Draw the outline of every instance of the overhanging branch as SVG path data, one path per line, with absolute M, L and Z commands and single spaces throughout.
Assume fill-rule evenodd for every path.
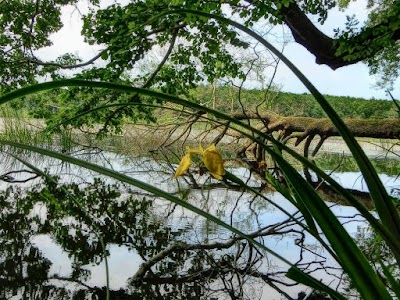
M 307 16 L 293 0 L 287 7 L 282 5 L 280 12 L 283 17 L 283 22 L 289 27 L 296 42 L 305 47 L 311 53 L 315 56 L 317 64 L 325 64 L 334 70 L 341 67 L 354 64 L 374 56 L 378 52 L 386 47 L 385 43 L 380 43 L 374 46 L 373 51 L 364 51 L 358 55 L 353 55 L 352 58 L 346 57 L 346 53 L 342 53 L 341 55 L 337 55 L 337 51 L 339 47 L 338 40 L 327 36 L 314 25 Z M 377 37 L 376 32 L 380 32 L 384 26 L 388 28 L 384 31 L 389 34 L 388 39 L 397 42 L 400 38 L 400 27 L 392 31 L 390 29 L 391 20 L 386 21 L 388 22 L 381 23 L 371 27 L 366 27 L 361 33 L 350 38 L 355 44 L 370 46 Z
M 36 59 L 29 59 L 28 61 L 31 63 L 42 66 L 51 66 L 56 67 L 62 69 L 74 69 L 84 67 L 94 63 L 97 59 L 99 59 L 104 52 L 108 50 L 105 49 L 101 51 L 95 56 L 89 60 L 85 62 L 77 64 L 71 65 L 64 65 L 60 63 L 50 62 L 46 62 Z

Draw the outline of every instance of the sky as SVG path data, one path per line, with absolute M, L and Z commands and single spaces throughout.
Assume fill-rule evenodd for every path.
M 284 53 L 306 76 L 317 88 L 321 93 L 330 95 L 360 97 L 368 99 L 390 99 L 385 91 L 375 87 L 376 79 L 374 76 L 370 76 L 368 68 L 365 64 L 361 63 L 341 68 L 334 71 L 328 67 L 323 65 L 317 65 L 315 62 L 315 57 L 300 45 L 292 41 L 284 48 Z M 63 10 L 62 19 L 65 25 L 63 29 L 52 36 L 53 46 L 39 51 L 39 55 L 43 58 L 48 59 L 54 59 L 59 55 L 66 52 L 70 52 L 78 54 L 85 61 L 95 56 L 102 47 L 98 46 L 90 46 L 84 43 L 83 37 L 80 34 L 82 23 L 77 10 L 70 7 Z M 333 36 L 333 29 L 340 26 L 343 27 L 346 19 L 346 15 L 351 15 L 355 14 L 362 24 L 366 17 L 366 0 L 359 0 L 351 3 L 349 7 L 345 12 L 341 12 L 337 9 L 330 11 L 328 19 L 323 26 L 317 25 L 327 34 Z M 275 83 L 284 91 L 296 93 L 304 93 L 308 91 L 302 84 L 282 63 L 278 68 Z M 397 81 L 394 86 L 393 96 L 397 99 L 400 99 L 400 80 Z M 85 3 L 80 3 L 79 8 L 81 13 L 85 13 Z M 282 32 L 282 27 L 276 29 L 276 33 Z M 283 30 L 288 34 L 290 32 L 287 28 Z
M 322 93 L 331 95 L 360 97 L 368 99 L 389 99 L 385 90 L 375 88 L 377 77 L 369 75 L 369 71 L 368 66 L 360 62 L 354 65 L 348 66 L 334 70 L 324 65 L 317 65 L 315 62 L 315 57 L 311 54 L 303 47 L 294 42 L 290 42 L 285 48 L 284 52 L 285 56 L 291 60 Z M 328 19 L 323 26 L 316 24 L 326 34 L 333 37 L 334 29 L 339 27 L 343 28 L 346 21 L 346 16 L 356 15 L 361 24 L 367 19 L 366 2 L 368 1 L 358 0 L 350 3 L 349 7 L 345 12 L 341 12 L 336 8 L 330 11 Z M 278 72 L 277 81 L 283 83 L 282 90 L 299 93 L 308 92 L 302 84 L 286 67 L 281 66 Z M 398 100 L 400 97 L 400 80 L 397 80 L 394 86 L 393 96 Z

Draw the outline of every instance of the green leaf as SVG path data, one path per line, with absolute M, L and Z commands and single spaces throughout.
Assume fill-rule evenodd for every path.
M 343 268 L 349 275 L 353 281 L 361 295 L 366 299 L 391 299 L 391 298 L 384 285 L 372 268 L 364 255 L 335 216 L 320 197 L 303 177 L 279 155 L 275 155 L 272 159 L 276 160 L 285 176 L 286 180 L 290 183 L 298 197 L 308 209 L 317 222 L 323 232 L 330 243 L 332 248 L 340 259 L 339 262 Z
M 108 58 L 108 52 L 107 51 L 103 51 L 101 54 L 101 58 L 104 60 L 107 60 Z

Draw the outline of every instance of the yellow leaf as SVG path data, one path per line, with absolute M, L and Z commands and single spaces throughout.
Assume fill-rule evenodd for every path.
M 190 155 L 190 153 L 187 153 L 181 160 L 175 173 L 174 178 L 175 178 L 184 174 L 190 167 L 192 163 Z
M 223 166 L 223 162 L 222 158 L 220 154 L 216 149 L 215 145 L 213 144 L 207 148 L 203 153 L 203 160 L 204 164 L 214 178 L 221 180 L 223 175 L 225 175 L 225 170 Z

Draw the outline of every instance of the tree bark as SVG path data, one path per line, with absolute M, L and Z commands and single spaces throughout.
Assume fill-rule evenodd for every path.
M 334 45 L 334 39 L 326 35 L 318 29 L 302 11 L 295 2 L 291 2 L 288 7 L 282 7 L 280 11 L 282 14 L 284 23 L 289 27 L 296 42 L 303 46 L 311 53 L 315 56 L 317 64 L 325 64 L 334 70 L 340 67 L 354 63 L 355 62 L 344 61 L 342 57 L 336 56 L 336 48 Z
M 318 119 L 307 117 L 286 117 L 271 115 L 249 114 L 236 114 L 234 117 L 241 120 L 246 119 L 260 120 L 263 124 L 265 133 L 271 133 L 281 131 L 284 137 L 292 137 L 297 139 L 296 144 L 298 144 L 310 135 L 318 135 L 326 138 L 334 136 L 340 136 L 337 130 L 329 119 L 325 118 Z M 396 139 L 400 138 L 400 119 L 367 119 L 344 119 L 345 124 L 347 125 L 355 137 L 364 137 L 384 139 Z
M 334 70 L 341 67 L 354 64 L 361 61 L 372 57 L 386 46 L 386 44 L 382 43 L 375 45 L 373 51 L 364 51 L 363 54 L 358 55 L 345 59 L 346 53 L 339 55 L 336 54 L 339 46 L 336 42 L 337 40 L 326 35 L 317 28 L 300 8 L 293 0 L 287 7 L 283 6 L 281 7 L 280 12 L 283 17 L 283 22 L 289 27 L 296 42 L 302 45 L 311 53 L 315 56 L 317 64 L 325 64 Z M 380 24 L 367 28 L 361 33 L 350 38 L 355 42 L 356 44 L 368 46 L 371 42 L 378 38 L 375 33 L 383 27 L 387 27 L 386 31 L 390 34 L 389 24 L 392 22 L 388 21 L 388 22 Z M 400 27 L 392 31 L 390 38 L 393 41 L 398 41 L 400 38 Z
M 279 133 L 280 140 L 285 143 L 291 139 L 295 140 L 294 146 L 297 146 L 304 141 L 303 155 L 308 158 L 311 144 L 318 135 L 320 139 L 310 155 L 313 157 L 317 154 L 323 144 L 329 137 L 340 136 L 338 131 L 330 120 L 326 118 L 320 119 L 305 117 L 285 117 L 273 115 L 247 114 L 237 114 L 233 116 L 240 120 L 248 119 L 249 120 L 257 120 L 261 123 L 256 127 L 265 134 Z M 400 119 L 367 120 L 355 119 L 344 119 L 345 123 L 355 137 L 362 137 L 382 139 L 400 139 Z M 237 153 L 238 157 L 245 157 L 254 163 L 256 168 L 264 159 L 260 154 L 260 150 L 257 144 L 249 140 Z M 231 133 L 227 132 L 228 136 Z

